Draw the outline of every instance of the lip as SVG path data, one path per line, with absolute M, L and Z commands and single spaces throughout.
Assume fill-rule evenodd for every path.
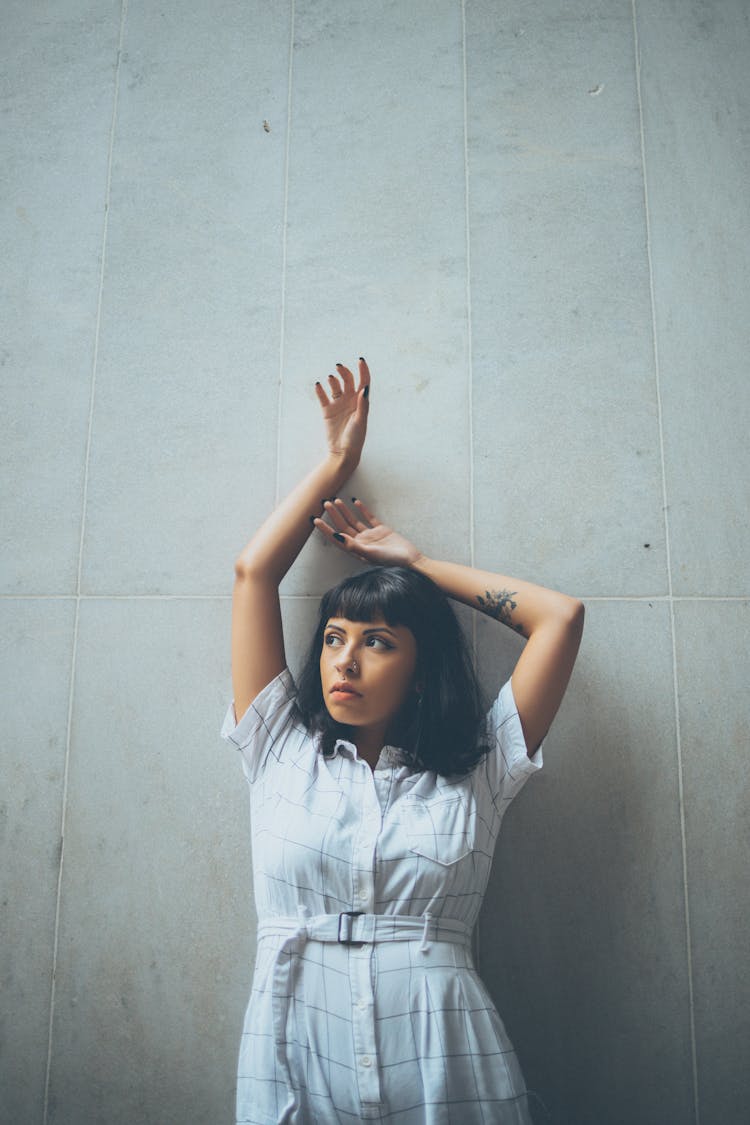
M 334 684 L 329 694 L 341 697 L 361 697 L 361 693 L 355 690 L 351 684 L 342 681 Z

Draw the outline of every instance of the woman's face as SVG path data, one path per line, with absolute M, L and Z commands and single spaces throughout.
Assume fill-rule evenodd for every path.
M 321 685 L 326 707 L 335 721 L 357 727 L 386 728 L 415 687 L 414 681 L 417 661 L 417 647 L 414 635 L 406 626 L 390 626 L 382 618 L 369 622 L 357 622 L 342 618 L 330 618 L 325 627 L 320 662 Z

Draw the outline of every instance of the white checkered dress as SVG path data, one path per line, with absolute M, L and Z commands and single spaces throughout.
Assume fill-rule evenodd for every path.
M 468 778 L 453 782 L 430 772 L 411 773 L 394 747 L 385 747 L 373 772 L 351 743 L 341 740 L 327 759 L 300 720 L 292 676 L 287 668 L 259 694 L 237 725 L 231 701 L 220 735 L 238 748 L 250 788 L 254 890 L 259 926 L 256 964 L 238 1060 L 237 1123 L 355 1123 L 363 1120 L 401 1125 L 490 1125 L 531 1125 L 524 1079 L 502 1021 L 472 962 L 470 936 L 478 915 L 503 814 L 530 775 L 543 766 L 542 747 L 529 759 L 509 679 L 487 715 L 493 749 Z

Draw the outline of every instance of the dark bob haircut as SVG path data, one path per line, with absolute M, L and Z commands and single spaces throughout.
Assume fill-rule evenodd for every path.
M 408 767 L 418 770 L 432 770 L 443 776 L 463 775 L 471 771 L 489 750 L 484 744 L 484 708 L 481 693 L 462 630 L 446 596 L 431 579 L 411 569 L 395 566 L 377 566 L 343 580 L 322 596 L 318 622 L 298 683 L 297 703 L 308 730 L 320 736 L 320 749 L 330 754 L 338 738 L 355 741 L 355 727 L 337 723 L 328 712 L 323 698 L 320 674 L 320 659 L 326 625 L 332 616 L 367 623 L 382 617 L 391 626 L 406 626 L 414 635 L 417 647 L 416 677 L 423 686 L 421 703 L 412 692 L 386 734 L 386 742 L 403 750 Z

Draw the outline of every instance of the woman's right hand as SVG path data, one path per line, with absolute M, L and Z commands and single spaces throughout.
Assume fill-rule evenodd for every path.
M 364 359 L 359 358 L 359 385 L 355 388 L 355 377 L 349 369 L 340 364 L 336 364 L 338 376 L 329 375 L 330 393 L 329 397 L 320 382 L 316 382 L 315 390 L 323 415 L 329 452 L 347 463 L 353 470 L 358 465 L 366 436 L 370 379 L 369 369 Z

